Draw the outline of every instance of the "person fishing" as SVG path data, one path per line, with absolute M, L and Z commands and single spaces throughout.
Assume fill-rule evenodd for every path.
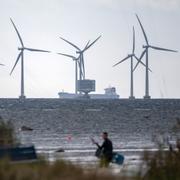
M 113 145 L 111 141 L 108 137 L 108 133 L 107 132 L 103 132 L 102 135 L 102 137 L 104 141 L 101 146 L 96 142 L 95 141 L 93 138 L 91 139 L 93 143 L 93 144 L 97 145 L 98 149 L 97 148 L 96 155 L 99 159 L 100 157 L 100 167 L 108 167 L 110 162 L 111 162 L 113 155 Z

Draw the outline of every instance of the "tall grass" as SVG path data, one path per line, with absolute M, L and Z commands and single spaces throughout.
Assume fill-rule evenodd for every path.
M 144 158 L 144 164 L 146 165 L 147 169 L 146 173 L 144 173 L 142 169 L 139 172 L 140 179 L 145 180 L 180 180 L 180 149 L 178 143 L 177 144 L 177 149 L 172 151 L 173 150 L 166 151 L 160 150 L 152 154 L 148 153 L 145 152 L 144 155 L 143 160 Z
M 82 168 L 63 161 L 56 161 L 55 163 L 51 164 L 43 160 L 37 162 L 26 164 L 28 163 L 20 164 L 12 164 L 7 160 L 2 160 L 4 161 L 0 161 L 0 179 L 3 180 L 115 180 L 119 179 L 117 177 L 110 174 L 106 175 L 100 174 L 96 172 L 98 171 L 91 171 L 87 172 Z
M 145 152 L 144 151 L 143 162 L 144 164 L 147 168 L 147 170 L 145 174 L 142 169 L 140 169 L 139 174 L 140 179 L 145 180 L 180 180 L 180 139 L 179 135 L 180 131 L 180 119 L 178 118 L 177 117 L 177 122 L 173 129 L 176 135 L 177 140 L 176 143 L 176 148 L 175 146 L 174 150 L 170 144 L 169 149 L 168 151 L 164 151 L 164 150 L 160 148 L 163 146 L 159 146 L 159 150 L 156 152 L 152 154 Z
M 14 130 L 12 123 L 9 121 L 5 122 L 1 117 L 0 120 L 0 147 L 5 146 L 11 146 L 17 143 L 17 141 Z

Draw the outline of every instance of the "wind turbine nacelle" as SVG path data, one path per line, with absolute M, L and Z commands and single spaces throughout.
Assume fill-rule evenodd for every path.
M 148 48 L 148 46 L 146 45 L 141 46 L 144 48 Z
M 78 80 L 78 82 L 77 87 L 79 92 L 84 92 L 85 94 L 90 92 L 95 91 L 95 80 L 92 80 L 86 79 L 84 80 Z
M 18 51 L 19 49 L 20 51 L 25 49 L 21 47 L 18 47 Z

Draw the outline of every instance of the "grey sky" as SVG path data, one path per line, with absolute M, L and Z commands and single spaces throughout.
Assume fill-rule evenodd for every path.
M 79 46 L 84 47 L 88 40 L 93 40 L 102 34 L 102 37 L 96 44 L 85 53 L 85 61 L 87 78 L 96 80 L 96 89 L 98 93 L 103 93 L 105 88 L 110 85 L 116 87 L 119 95 L 124 98 L 129 97 L 130 72 L 130 62 L 125 62 L 112 69 L 113 64 L 124 58 L 127 54 L 131 52 L 132 44 L 132 26 L 135 25 L 136 35 L 136 52 L 138 56 L 141 54 L 144 41 L 141 30 L 135 17 L 135 13 L 138 14 L 144 26 L 150 42 L 155 45 L 180 51 L 180 0 L 101 0 L 9 0 L 0 0 L 1 4 L 0 9 L 0 62 L 7 65 L 4 67 L 0 67 L 0 80 L 1 84 L 0 97 L 17 97 L 20 93 L 20 62 L 11 76 L 9 76 L 10 71 L 16 60 L 18 53 L 17 47 L 21 44 L 20 43 L 9 19 L 11 16 L 19 30 L 24 42 L 27 47 L 46 49 L 54 52 L 54 54 L 33 53 L 25 52 L 25 93 L 27 97 L 57 97 L 57 93 L 62 90 L 69 92 L 74 92 L 74 63 L 69 59 L 55 54 L 56 52 L 69 53 L 76 56 L 74 49 L 58 38 L 61 36 L 73 42 Z M 180 74 L 180 53 L 173 53 L 156 51 L 150 50 L 150 54 L 149 63 L 153 73 L 150 74 L 150 95 L 155 98 L 159 97 L 180 98 L 180 84 L 179 80 Z M 143 66 L 139 66 L 135 73 L 134 92 L 136 97 L 144 97 L 144 92 L 145 70 Z

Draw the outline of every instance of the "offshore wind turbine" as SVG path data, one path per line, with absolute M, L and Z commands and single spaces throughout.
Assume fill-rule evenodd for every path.
M 57 53 L 57 54 L 71 58 L 74 62 L 75 60 L 75 94 L 79 93 L 78 92 L 78 66 L 79 68 L 79 78 L 84 77 L 84 71 L 81 70 L 83 69 L 81 64 L 82 64 L 80 61 L 80 55 L 77 57 L 73 56 L 73 55 L 61 53 Z M 90 41 L 89 40 L 84 49 L 89 45 Z M 70 43 L 70 42 L 64 39 L 63 40 L 65 41 L 69 43 Z M 71 44 L 72 46 L 72 43 Z
M 24 52 L 25 50 L 35 52 L 49 52 L 47 53 L 51 52 L 49 51 L 38 49 L 34 49 L 25 47 L 23 41 L 17 28 L 15 24 L 11 18 L 10 19 L 12 24 L 17 34 L 21 44 L 21 47 L 18 47 L 18 49 L 20 52 L 18 55 L 18 56 L 12 69 L 10 73 L 10 75 L 12 74 L 16 66 L 20 59 L 21 57 L 21 92 L 19 98 L 21 99 L 25 99 L 24 86 Z
M 80 64 L 82 64 L 82 67 L 84 75 L 84 80 L 85 78 L 85 71 L 84 58 L 84 52 L 97 42 L 101 37 L 101 34 L 99 37 L 95 39 L 91 44 L 89 40 L 86 46 L 83 50 L 77 51 L 76 53 L 80 55 Z
M 146 69 L 145 73 L 146 71 L 145 86 L 145 94 L 144 98 L 146 99 L 150 99 L 149 90 L 149 70 L 148 72 L 149 66 L 149 48 L 156 50 L 165 51 L 174 52 L 178 52 L 175 50 L 173 50 L 159 47 L 150 45 L 146 34 L 142 24 L 137 14 L 136 15 L 136 16 L 142 31 L 146 42 L 146 45 L 143 45 L 144 50 L 145 49 L 142 53 L 140 57 L 140 60 L 135 67 L 136 68 L 139 62 L 140 62 L 144 55 L 146 55 Z
M 96 39 L 91 43 L 90 44 L 89 40 L 84 49 L 81 49 L 77 46 L 71 42 L 61 37 L 60 38 L 64 41 L 71 45 L 72 46 L 77 50 L 76 53 L 79 54 L 80 67 L 79 80 L 85 79 L 85 71 L 84 56 L 84 52 L 90 48 L 93 44 L 95 44 L 101 36 L 100 36 Z
M 135 31 L 133 26 L 133 42 L 132 53 L 127 55 L 127 57 L 126 57 L 114 65 L 112 66 L 114 67 L 127 60 L 130 59 L 130 75 L 131 73 L 130 82 L 130 94 L 129 99 L 135 99 L 134 94 L 134 83 L 133 78 L 134 80 L 133 74 L 134 70 L 132 69 L 134 68 L 133 65 L 134 58 L 140 63 L 144 65 L 145 67 L 145 64 L 143 62 L 139 61 L 139 60 L 135 54 Z

